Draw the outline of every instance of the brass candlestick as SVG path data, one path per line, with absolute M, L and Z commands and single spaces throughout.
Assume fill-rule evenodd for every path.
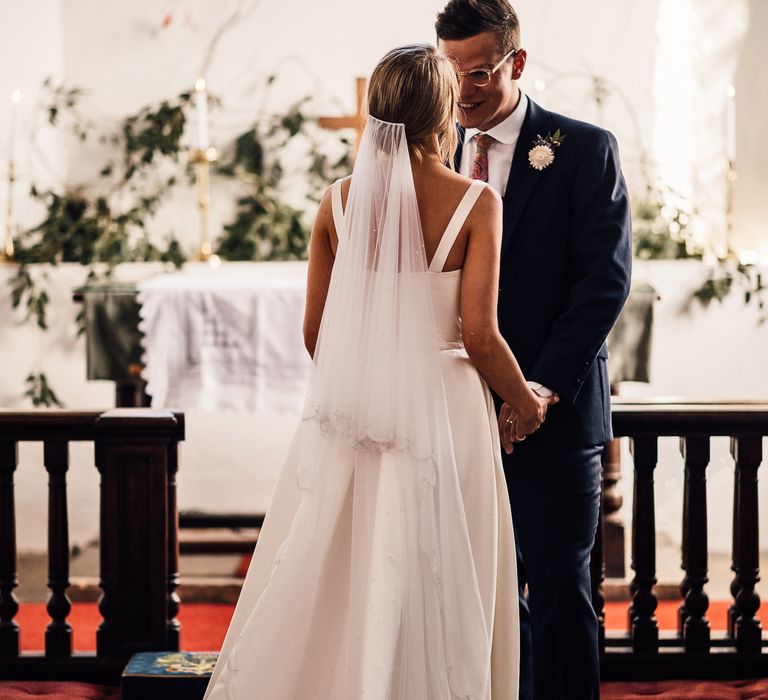
M 8 190 L 7 199 L 6 222 L 2 249 L 0 249 L 0 262 L 7 263 L 14 262 L 14 245 L 13 234 L 14 230 L 13 211 L 13 187 L 15 180 L 15 168 L 13 160 L 8 162 Z
M 206 149 L 196 149 L 190 152 L 190 160 L 197 165 L 197 181 L 200 236 L 200 247 L 195 260 L 200 261 L 208 261 L 213 257 L 209 233 L 209 214 L 210 196 L 209 177 L 210 163 L 217 160 L 218 154 L 213 146 Z
M 737 175 L 734 161 L 730 159 L 727 162 L 727 178 L 726 201 L 726 259 L 733 261 L 738 258 L 734 240 L 735 216 L 735 207 L 734 203 L 735 191 L 735 186 L 737 179 Z

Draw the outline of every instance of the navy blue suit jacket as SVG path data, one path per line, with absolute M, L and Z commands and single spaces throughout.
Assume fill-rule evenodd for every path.
M 602 444 L 612 439 L 606 338 L 620 313 L 629 291 L 631 270 L 631 233 L 629 196 L 620 168 L 616 139 L 606 130 L 545 110 L 530 100 L 513 158 L 507 187 L 503 195 L 503 231 L 498 314 L 500 331 L 512 349 L 527 379 L 543 384 L 560 395 L 560 403 L 550 407 L 545 424 L 529 438 L 529 445 L 573 447 Z M 529 166 L 528 153 L 538 135 L 553 134 L 558 128 L 565 137 L 553 163 L 540 172 Z

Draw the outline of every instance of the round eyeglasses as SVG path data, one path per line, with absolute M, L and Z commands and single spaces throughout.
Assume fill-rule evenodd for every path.
M 475 87 L 484 87 L 490 84 L 493 76 L 509 58 L 518 54 L 521 49 L 511 49 L 492 69 L 483 68 L 479 68 L 463 71 L 456 70 L 459 79 L 464 78 L 468 79 Z

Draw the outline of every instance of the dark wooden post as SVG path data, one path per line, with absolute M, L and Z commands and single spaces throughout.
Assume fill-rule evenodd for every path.
M 127 657 L 138 651 L 174 649 L 168 638 L 169 525 L 168 470 L 169 446 L 177 437 L 177 421 L 172 413 L 165 411 L 116 410 L 105 412 L 97 421 L 96 462 L 101 475 L 101 586 L 104 591 L 98 607 L 104 619 L 97 633 L 97 653 L 106 657 Z
M 180 648 L 180 624 L 177 619 L 180 606 L 180 600 L 176 590 L 179 584 L 179 542 L 178 538 L 179 524 L 179 517 L 176 493 L 176 476 L 178 469 L 178 440 L 174 440 L 169 444 L 168 455 L 168 550 L 167 554 L 168 562 L 167 612 L 168 644 L 169 649 L 176 650 Z M 183 439 L 184 419 L 184 413 L 174 414 L 181 430 L 177 435 L 178 439 Z
M 604 502 L 601 498 L 595 541 L 591 555 L 590 566 L 592 597 L 592 602 L 598 621 L 598 641 L 600 652 L 605 650 L 605 600 L 603 592 L 603 584 L 605 579 L 606 569 L 604 550 Z
M 633 598 L 630 610 L 630 633 L 634 652 L 658 652 L 658 625 L 654 614 L 657 606 L 657 599 L 652 589 L 656 582 L 655 557 L 655 519 L 654 472 L 658 459 L 657 437 L 631 437 L 631 449 L 634 460 L 634 481 L 632 535 L 632 568 L 635 572 L 632 583 Z
M 151 407 L 151 398 L 145 393 L 146 382 L 138 381 L 115 381 L 115 407 L 120 408 L 143 407 Z
M 683 637 L 686 651 L 693 652 L 708 652 L 710 648 L 710 627 L 706 615 L 709 603 L 704 587 L 708 579 L 707 501 L 706 492 L 706 468 L 710 460 L 710 443 L 708 437 L 680 437 L 680 449 L 685 461 L 685 473 L 682 542 L 682 568 L 686 572 L 680 589 L 685 602 L 679 608 L 679 634 Z
M 732 569 L 736 575 L 730 588 L 734 595 L 734 602 L 729 611 L 729 628 L 735 638 L 737 652 L 743 653 L 761 653 L 761 622 L 755 615 L 760 606 L 760 599 L 755 589 L 759 576 L 758 483 L 757 471 L 762 459 L 762 435 L 752 436 L 739 436 L 731 438 L 731 452 L 735 462 L 733 550 Z
M 620 438 L 616 438 L 605 444 L 602 457 L 603 477 L 602 507 L 603 511 L 603 553 L 605 573 L 608 577 L 625 578 L 625 529 L 624 524 L 619 515 L 624 499 L 618 490 L 618 483 L 622 476 L 621 453 L 621 443 Z M 610 390 L 612 396 L 618 396 L 619 392 L 618 385 L 611 384 Z
M 52 590 L 47 605 L 47 610 L 52 620 L 47 628 L 45 636 L 45 648 L 47 656 L 70 656 L 72 652 L 72 627 L 65 621 L 71 610 L 71 604 L 65 592 L 69 586 L 69 549 L 66 474 L 68 469 L 68 443 L 64 441 L 45 441 L 44 446 L 44 464 L 49 476 L 48 523 L 48 587 Z
M 19 656 L 19 628 L 13 619 L 18 611 L 18 602 L 12 590 L 18 585 L 16 567 L 16 550 L 14 482 L 13 476 L 17 465 L 18 458 L 17 443 L 13 441 L 0 441 L 0 657 Z

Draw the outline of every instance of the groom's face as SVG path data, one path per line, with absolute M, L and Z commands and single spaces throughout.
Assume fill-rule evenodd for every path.
M 525 65 L 526 53 L 522 50 L 510 57 L 492 76 L 489 85 L 479 87 L 466 77 L 460 77 L 460 93 L 457 113 L 460 123 L 467 128 L 476 128 L 483 132 L 497 125 L 513 112 L 518 102 L 519 94 L 517 83 Z M 481 68 L 492 69 L 504 56 L 500 52 L 496 35 L 489 31 L 461 40 L 440 40 L 439 46 L 442 51 L 455 62 L 458 71 L 465 71 Z

